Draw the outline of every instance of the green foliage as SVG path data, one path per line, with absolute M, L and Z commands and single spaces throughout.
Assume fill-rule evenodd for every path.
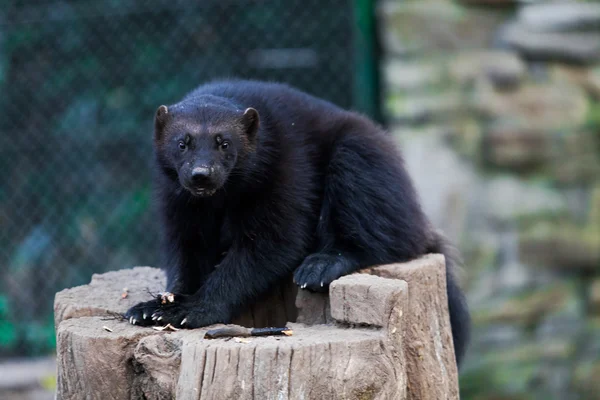
M 0 295 L 0 350 L 12 347 L 16 343 L 17 337 L 15 326 L 6 319 L 9 313 L 9 303 L 7 297 L 3 295 Z
M 587 127 L 593 129 L 600 134 L 600 102 L 595 102 L 590 105 L 587 116 L 586 123 Z

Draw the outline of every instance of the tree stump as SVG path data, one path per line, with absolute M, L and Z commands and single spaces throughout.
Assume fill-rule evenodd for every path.
M 55 298 L 55 320 L 57 329 L 58 399 L 410 399 L 455 399 L 459 398 L 457 375 L 447 304 L 444 257 L 440 255 L 428 255 L 411 262 L 374 267 L 336 280 L 330 287 L 329 295 L 298 291 L 292 283 L 284 285 L 240 317 L 236 323 L 251 327 L 288 326 L 293 329 L 293 336 L 253 337 L 241 340 L 203 338 L 207 329 L 164 331 L 130 325 L 127 321 L 106 318 L 110 312 L 122 313 L 136 303 L 150 298 L 148 290 L 155 293 L 164 289 L 165 277 L 159 269 L 140 267 L 92 276 L 91 284 L 61 291 Z

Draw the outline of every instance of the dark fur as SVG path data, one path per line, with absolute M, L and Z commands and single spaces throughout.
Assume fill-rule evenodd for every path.
M 226 323 L 263 294 L 293 273 L 297 284 L 315 292 L 325 290 L 334 279 L 372 265 L 407 261 L 432 251 L 447 255 L 447 287 L 451 322 L 457 361 L 462 360 L 469 337 L 469 317 L 465 301 L 453 275 L 454 263 L 441 238 L 431 227 L 420 206 L 415 191 L 392 138 L 370 120 L 284 85 L 249 81 L 227 81 L 202 85 L 175 105 L 159 109 L 156 118 L 155 146 L 158 169 L 157 185 L 165 243 L 165 267 L 168 278 L 167 290 L 176 294 L 175 302 L 161 305 L 156 300 L 140 304 L 128 311 L 127 316 L 139 324 L 153 324 L 152 316 L 175 326 L 198 327 L 220 322 Z M 191 176 L 193 168 L 212 172 L 198 184 Z M 227 149 L 220 148 L 216 134 L 229 141 Z M 248 107 L 258 110 L 258 116 L 252 110 L 244 114 Z

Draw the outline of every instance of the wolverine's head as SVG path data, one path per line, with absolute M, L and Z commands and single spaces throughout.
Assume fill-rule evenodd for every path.
M 254 148 L 259 124 L 259 113 L 253 108 L 239 108 L 224 99 L 213 96 L 202 96 L 186 100 L 172 106 L 160 106 L 156 112 L 154 141 L 156 154 L 161 167 L 178 180 L 179 184 L 193 195 L 201 197 L 211 196 L 224 186 L 237 161 Z

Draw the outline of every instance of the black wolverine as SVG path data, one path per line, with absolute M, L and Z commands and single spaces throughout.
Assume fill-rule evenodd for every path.
M 282 84 L 237 80 L 214 82 L 200 86 L 177 104 L 159 107 L 155 117 L 154 149 L 158 171 L 156 179 L 163 233 L 167 290 L 175 295 L 170 302 L 157 299 L 134 306 L 125 314 L 132 323 L 143 325 L 158 323 L 193 328 L 230 321 L 260 297 L 292 274 L 295 282 L 302 288 L 314 291 L 325 291 L 333 280 L 368 266 L 406 261 L 427 253 L 444 253 L 447 265 L 447 290 L 453 338 L 457 360 L 462 360 L 469 337 L 469 316 L 465 301 L 453 274 L 455 267 L 442 238 L 432 227 L 421 209 L 416 193 L 393 140 L 382 128 L 366 118 Z

